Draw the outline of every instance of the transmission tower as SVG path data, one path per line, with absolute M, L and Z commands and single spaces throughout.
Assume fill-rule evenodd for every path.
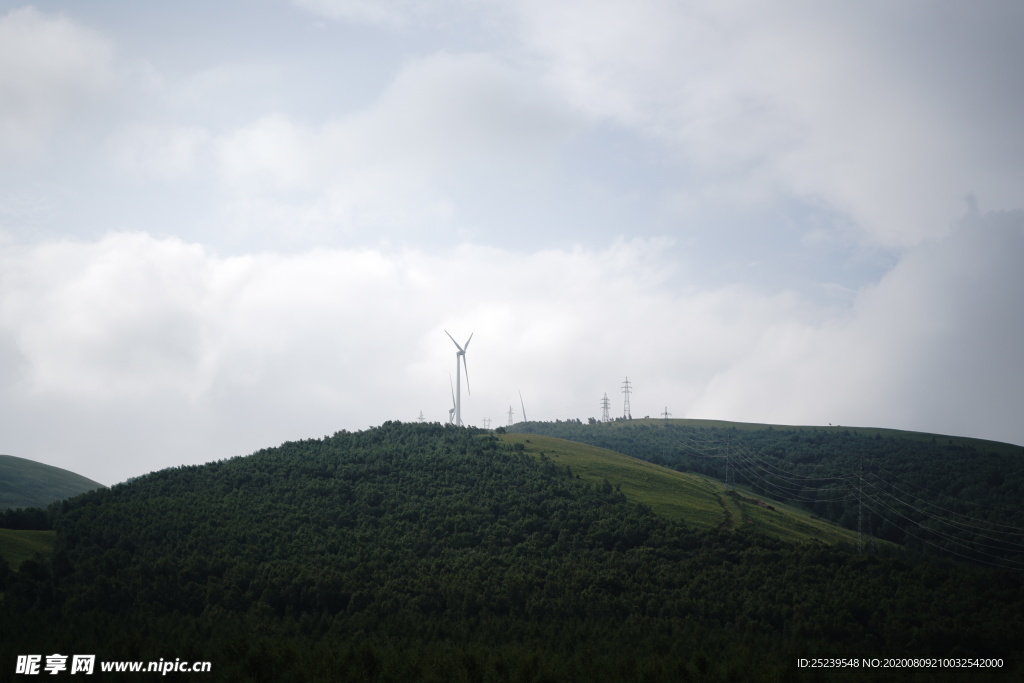
M 508 413 L 508 426 L 512 426 L 513 424 L 514 415 L 514 411 L 511 405 L 510 405 Z
M 605 392 L 603 399 L 601 400 L 602 410 L 602 422 L 607 423 L 611 421 L 610 414 L 610 400 Z
M 631 385 L 627 375 L 625 380 L 622 384 L 622 389 L 624 396 L 624 419 L 631 419 L 630 399 Z
M 425 418 L 423 414 L 422 409 L 419 414 L 418 421 L 418 422 L 422 423 L 425 422 Z
M 489 418 L 483 418 L 484 426 L 484 428 L 489 430 L 490 428 L 491 419 Z
M 667 407 L 666 405 L 664 412 L 662 413 L 662 417 L 664 418 L 666 423 L 668 422 L 668 418 L 672 415 L 667 411 Z

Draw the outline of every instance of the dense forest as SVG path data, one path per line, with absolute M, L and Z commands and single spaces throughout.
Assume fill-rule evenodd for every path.
M 387 423 L 376 429 L 297 442 L 206 465 L 167 469 L 67 500 L 49 509 L 57 538 L 53 558 L 26 561 L 20 568 L 0 567 L 0 662 L 8 676 L 19 653 L 95 653 L 100 660 L 208 659 L 215 675 L 197 674 L 194 680 L 526 681 L 845 680 L 1018 680 L 1024 673 L 1024 574 L 992 567 L 945 564 L 813 544 L 792 545 L 738 531 L 699 531 L 629 502 L 612 486 L 587 484 L 567 468 L 528 454 L 485 431 L 432 424 Z M 797 668 L 798 657 L 893 657 L 1002 658 L 999 669 L 846 671 Z
M 535 422 L 516 425 L 513 431 L 553 436 L 614 450 L 673 469 L 699 473 L 744 485 L 761 495 L 803 507 L 840 525 L 900 544 L 918 551 L 1024 571 L 1024 448 L 995 442 L 891 430 L 844 428 L 804 428 L 691 421 L 623 420 L 605 423 L 573 421 Z

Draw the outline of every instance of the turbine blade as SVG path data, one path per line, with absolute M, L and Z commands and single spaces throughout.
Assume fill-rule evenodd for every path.
M 459 351 L 464 353 L 464 348 L 459 345 L 458 344 L 446 329 L 445 332 L 453 342 L 459 350 Z
M 468 350 L 468 347 L 474 333 L 473 334 L 472 332 L 464 346 L 463 348 L 462 346 L 463 351 Z
M 453 407 L 449 409 L 449 419 L 448 423 L 450 424 L 454 422 L 456 407 L 454 388 L 454 386 L 449 372 L 450 387 L 452 395 Z
M 523 421 L 526 422 L 528 421 L 526 416 L 525 407 L 522 396 L 521 392 L 522 391 L 517 389 L 521 401 L 521 405 L 523 417 Z
M 467 389 L 467 393 L 471 395 L 470 387 L 469 383 L 468 374 L 468 366 L 466 363 L 466 357 L 463 353 L 462 357 L 463 365 L 465 369 Z

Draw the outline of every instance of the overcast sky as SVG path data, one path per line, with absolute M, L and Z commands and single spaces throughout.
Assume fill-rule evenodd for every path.
M 1024 132 L 1024 6 L 1016 0 L 890 2 L 606 0 L 215 0 L 156 3 L 43 1 L 32 6 L 0 1 L 0 453 L 40 460 L 110 484 L 157 469 L 241 455 L 282 442 L 365 428 L 390 420 L 447 421 L 456 349 L 443 330 L 470 344 L 463 419 L 476 426 L 522 420 L 519 391 L 530 419 L 600 418 L 603 394 L 621 415 L 623 379 L 632 382 L 632 414 L 803 424 L 881 426 L 1024 443 Z

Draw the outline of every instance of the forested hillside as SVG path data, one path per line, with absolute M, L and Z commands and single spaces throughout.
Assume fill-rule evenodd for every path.
M 375 429 L 292 443 L 229 460 L 162 471 L 61 503 L 54 511 L 56 543 L 52 560 L 26 561 L 16 573 L 0 566 L 0 663 L 8 674 L 18 653 L 95 653 L 100 660 L 209 660 L 214 672 L 193 680 L 280 681 L 541 681 L 820 680 L 816 671 L 795 668 L 800 657 L 997 657 L 1005 663 L 999 669 L 930 671 L 927 680 L 1014 680 L 1024 674 L 1024 575 L 990 567 L 941 566 L 811 543 L 793 544 L 737 530 L 701 530 L 657 515 L 608 486 L 593 485 L 550 459 L 535 457 L 482 431 L 431 424 L 388 423 Z M 886 671 L 885 680 L 921 680 L 919 670 Z M 832 672 L 831 680 L 860 680 L 860 672 Z
M 680 471 L 695 472 L 746 485 L 756 493 L 804 507 L 831 521 L 919 551 L 1024 571 L 1024 447 L 988 441 L 893 430 L 837 427 L 791 427 L 695 420 L 643 420 L 588 424 L 572 421 L 519 423 L 508 431 L 542 434 L 607 448 Z

